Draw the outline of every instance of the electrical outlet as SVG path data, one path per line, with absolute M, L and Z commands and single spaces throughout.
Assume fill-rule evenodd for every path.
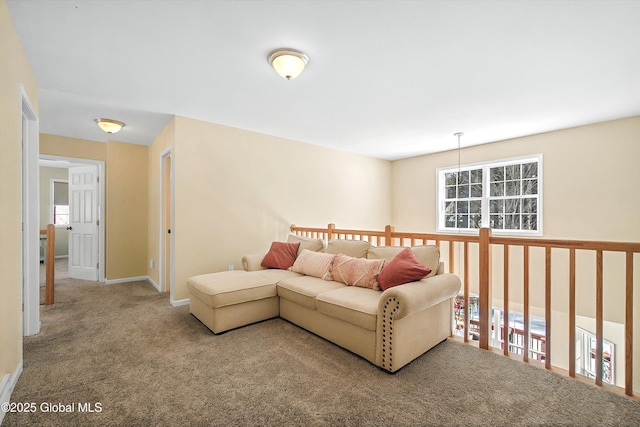
M 155 266 L 155 260 L 153 259 L 151 259 L 149 265 L 152 270 Z
M 234 271 L 234 265 L 232 264 L 228 266 L 228 271 Z

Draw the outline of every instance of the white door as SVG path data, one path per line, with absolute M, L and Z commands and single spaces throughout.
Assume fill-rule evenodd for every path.
M 79 279 L 97 281 L 99 269 L 98 245 L 99 241 L 98 224 L 98 197 L 99 193 L 98 186 L 98 165 L 89 166 L 73 167 L 69 168 L 69 204 L 70 214 L 68 230 L 69 230 L 69 277 Z

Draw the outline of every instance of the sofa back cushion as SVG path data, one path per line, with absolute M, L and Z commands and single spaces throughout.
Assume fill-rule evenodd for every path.
M 366 258 L 368 250 L 373 246 L 369 242 L 360 240 L 338 239 L 331 239 L 328 243 L 326 250 L 326 253 L 337 254 L 341 254 L 357 258 Z
M 299 236 L 293 235 L 289 235 L 287 239 L 287 243 L 299 243 L 300 245 L 298 251 L 298 257 L 301 253 L 305 249 L 316 252 L 323 250 L 324 246 L 324 241 L 321 239 L 315 239 Z
M 436 274 L 439 268 L 440 252 L 438 246 L 432 245 L 425 245 L 410 247 L 413 253 L 420 263 L 432 271 L 425 277 L 430 277 Z M 390 261 L 397 255 L 406 248 L 402 247 L 387 246 L 385 247 L 372 247 L 369 250 L 367 254 L 367 259 L 383 259 Z
M 349 286 L 357 286 L 376 290 L 380 290 L 378 283 L 378 276 L 383 269 L 385 263 L 385 259 L 369 259 L 352 257 L 342 254 L 336 254 L 333 262 L 331 272 L 331 276 L 333 280 L 343 283 Z
M 294 272 L 327 280 L 331 280 L 331 268 L 333 260 L 335 256 L 332 254 L 311 251 L 307 249 L 303 249 L 301 253 L 298 256 L 293 265 L 289 270 Z

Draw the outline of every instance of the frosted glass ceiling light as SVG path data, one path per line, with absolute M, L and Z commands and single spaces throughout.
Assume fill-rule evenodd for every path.
M 119 132 L 125 125 L 125 124 L 119 121 L 114 120 L 110 119 L 101 118 L 95 120 L 98 125 L 103 131 L 107 133 L 112 134 Z
M 301 52 L 290 49 L 279 49 L 272 52 L 269 57 L 269 62 L 279 75 L 288 80 L 294 79 L 301 74 L 308 62 L 308 57 Z

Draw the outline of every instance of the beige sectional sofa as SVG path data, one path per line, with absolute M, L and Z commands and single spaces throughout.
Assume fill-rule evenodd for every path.
M 221 272 L 195 276 L 188 280 L 191 313 L 216 334 L 235 328 L 279 316 L 332 342 L 360 356 L 388 372 L 393 373 L 451 335 L 452 299 L 459 291 L 461 285 L 458 276 L 443 273 L 438 246 L 419 246 L 410 248 L 418 261 L 433 271 L 423 279 L 382 290 L 346 285 L 340 282 L 280 269 L 267 269 L 261 265 L 264 254 L 245 256 L 243 260 L 244 271 Z M 330 240 L 326 246 L 322 240 L 305 238 L 291 235 L 287 242 L 300 242 L 298 255 L 305 249 L 332 254 L 343 254 L 349 257 L 392 260 L 404 247 L 375 247 L 364 241 L 350 240 Z

